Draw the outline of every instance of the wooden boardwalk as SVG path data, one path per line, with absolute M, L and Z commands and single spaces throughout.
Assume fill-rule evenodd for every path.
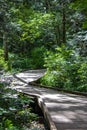
M 55 90 L 43 88 L 36 87 L 34 86 L 28 85 L 29 82 L 36 80 L 42 76 L 44 75 L 44 70 L 33 70 L 29 71 L 26 71 L 22 73 L 16 74 L 13 79 L 12 84 L 13 89 L 17 89 L 17 90 L 26 94 L 31 95 L 36 97 L 39 105 L 41 108 L 48 123 L 50 128 L 50 130 L 87 130 L 87 98 L 82 96 L 78 96 L 73 94 L 70 94 L 59 92 Z

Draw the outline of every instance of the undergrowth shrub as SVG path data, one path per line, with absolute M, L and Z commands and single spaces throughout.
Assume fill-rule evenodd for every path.
M 12 58 L 11 57 L 10 63 L 13 69 L 23 69 L 21 70 L 26 69 L 31 69 L 32 67 L 31 62 L 31 58 L 27 57 L 21 57 L 17 55 L 13 55 L 15 56 Z
M 38 69 L 39 67 L 39 69 L 43 68 L 44 62 L 44 55 L 46 52 L 47 51 L 45 47 L 43 45 L 42 47 L 38 47 L 33 49 L 31 52 L 32 66 L 34 69 Z
M 41 79 L 41 84 L 42 84 L 55 87 L 61 88 L 69 90 L 78 91 L 76 90 L 81 91 L 86 91 L 87 93 L 87 62 L 85 57 L 84 60 L 81 56 L 72 49 L 69 49 L 64 46 L 56 48 L 56 53 L 52 52 L 47 52 L 47 57 L 45 59 L 45 67 L 47 67 L 47 72 L 45 76 Z
M 45 47 L 43 45 L 42 47 L 38 47 L 31 50 L 29 54 L 30 55 L 23 56 L 25 55 L 20 55 L 12 53 L 9 53 L 9 59 L 6 63 L 4 60 L 4 53 L 2 49 L 0 49 L 0 69 L 2 69 L 14 71 L 18 71 L 28 69 L 38 69 L 43 68 L 44 62 L 44 55 L 46 52 L 47 51 Z
M 44 47 L 40 47 L 42 48 L 38 47 L 33 49 L 32 50 L 30 55 L 29 53 L 29 56 L 24 57 L 26 56 L 22 56 L 15 54 L 11 54 L 10 52 L 9 57 L 8 66 L 9 70 L 13 69 L 14 71 L 14 69 L 18 70 L 33 69 L 43 68 L 44 62 L 44 53 L 46 52 L 46 48 Z
M 83 61 L 81 65 L 79 70 L 78 71 L 79 76 L 80 80 L 79 85 L 77 89 L 78 90 L 82 91 L 87 92 L 87 58 L 83 59 Z
M 4 83 L 5 82 L 0 82 L 0 130 L 25 130 L 29 129 L 31 122 L 37 120 L 38 118 L 36 114 L 32 112 L 32 110 L 30 106 L 30 103 L 34 101 L 29 97 L 25 96 L 22 94 L 17 93 L 15 90 L 12 90 L 9 88 L 8 87 L 9 84 L 6 84 L 6 82 Z
M 7 62 L 4 61 L 4 53 L 3 49 L 0 49 L 0 70 L 9 68 L 7 66 Z

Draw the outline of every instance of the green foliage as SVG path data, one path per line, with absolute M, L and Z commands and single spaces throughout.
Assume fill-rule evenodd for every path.
M 5 130 L 3 129 L 12 130 L 25 130 L 25 126 L 27 130 L 27 128 L 31 125 L 30 124 L 33 120 L 37 120 L 37 118 L 38 118 L 36 114 L 32 113 L 31 110 L 32 110 L 30 106 L 30 103 L 34 101 L 29 97 L 25 96 L 22 94 L 17 93 L 15 90 L 11 90 L 11 89 L 7 87 L 6 83 L 2 82 L 0 84 L 0 130 Z
M 87 91 L 87 62 L 83 62 L 86 61 L 82 59 L 75 51 L 71 49 L 67 49 L 67 48 L 63 46 L 64 47 L 59 47 L 56 49 L 56 53 L 49 52 L 48 55 L 49 56 L 45 58 L 45 67 L 49 68 L 48 69 L 46 74 L 41 80 L 42 84 L 49 85 L 47 86 L 52 86 L 60 88 L 63 88 L 69 90 L 70 90 Z
M 87 22 L 86 20 L 83 24 L 83 27 L 84 29 L 87 28 Z
M 21 42 L 25 41 L 29 41 L 30 44 L 34 44 L 35 47 L 38 47 L 39 45 L 43 46 L 43 43 L 46 47 L 49 43 L 49 45 L 51 48 L 50 43 L 53 44 L 51 43 L 56 41 L 55 40 L 54 27 L 52 27 L 54 22 L 54 18 L 53 20 L 54 15 L 51 13 L 44 13 L 32 10 L 31 15 L 30 13 L 30 18 L 28 14 L 27 19 L 27 21 L 24 21 L 24 19 L 19 19 L 18 24 L 20 24 L 21 27 L 23 31 L 20 38 Z M 33 46 L 31 49 L 32 51 Z
M 10 63 L 12 67 L 12 69 L 16 69 L 20 70 L 27 69 L 31 69 L 32 68 L 31 59 L 32 58 L 26 57 L 22 57 L 17 55 L 13 55 L 13 58 L 11 59 L 9 58 Z
M 4 61 L 4 53 L 3 49 L 0 49 L 0 70 L 5 69 L 5 71 L 8 67 L 7 66 L 7 62 Z
M 9 53 L 9 59 L 6 63 L 4 60 L 3 51 L 4 50 L 0 49 L 0 58 L 1 56 L 0 61 L 0 69 L 3 69 L 11 71 L 15 70 L 15 71 L 19 70 L 32 69 L 43 68 L 44 62 L 44 54 L 46 53 L 47 49 L 43 46 L 41 47 L 37 47 L 31 50 L 30 53 L 31 54 L 25 55 L 20 55 L 12 53 Z
M 80 12 L 83 16 L 86 16 L 80 19 L 83 19 L 83 22 L 82 22 L 84 30 L 86 27 L 87 29 L 87 0 L 82 1 L 84 0 L 78 0 L 74 1 L 71 5 L 73 10 L 74 9 L 76 12 Z M 85 18 L 85 19 L 84 20 L 84 18 Z
M 87 4 L 87 0 L 80 0 L 72 1 L 68 0 L 64 1 L 57 0 L 39 1 L 19 0 L 11 1 L 5 0 L 1 0 L 0 3 L 0 25 L 1 23 L 0 30 L 0 41 L 4 43 L 4 51 L 0 49 L 0 69 L 10 70 L 17 69 L 15 70 L 26 69 L 32 69 L 43 68 L 44 60 L 44 54 L 47 55 L 47 58 L 45 58 L 45 65 L 48 69 L 47 75 L 43 78 L 43 82 L 46 84 L 56 86 L 63 87 L 67 89 L 78 90 L 82 90 L 82 91 L 86 89 L 86 70 L 84 73 L 84 69 L 86 69 L 86 63 L 81 56 L 86 56 L 87 52 L 87 46 L 86 48 L 87 38 Z M 73 46 L 74 50 L 65 48 L 65 47 L 60 48 L 62 47 L 55 49 L 56 53 L 50 52 L 46 53 L 46 48 L 49 50 L 54 50 L 58 45 L 60 46 L 64 39 L 63 38 L 63 32 L 65 29 L 65 34 L 67 47 L 72 46 Z M 8 62 L 4 62 L 4 58 L 7 51 L 11 52 L 9 54 L 9 58 Z M 80 57 L 75 51 L 73 51 L 77 49 L 80 54 Z M 63 13 L 63 9 L 65 10 Z M 65 28 L 64 30 L 64 26 L 65 24 Z
M 31 69 L 43 68 L 44 62 L 44 54 L 46 53 L 47 49 L 43 46 L 41 47 L 37 47 L 31 50 L 30 54 L 25 56 L 24 55 L 22 56 L 15 54 L 10 53 L 9 56 L 8 66 L 9 70 L 14 70 L 14 69 L 18 70 Z
M 75 0 L 77 1 L 73 2 L 72 6 L 73 4 L 73 8 L 77 9 L 81 11 L 82 10 L 87 10 L 87 0 L 82 1 L 84 0 Z
M 79 87 L 77 89 L 81 90 L 79 91 L 83 91 L 87 92 L 87 59 L 86 61 L 87 58 L 85 58 L 82 62 L 80 67 L 78 71 L 79 76 L 80 80 Z
M 40 68 L 38 69 L 43 68 L 44 62 L 44 56 L 46 52 L 47 51 L 45 47 L 41 46 L 43 47 L 38 47 L 33 49 L 31 52 L 32 65 L 32 69 L 33 68 L 35 69 Z

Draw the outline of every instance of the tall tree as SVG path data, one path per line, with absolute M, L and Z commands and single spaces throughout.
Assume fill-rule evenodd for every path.
M 2 34 L 3 40 L 4 55 L 5 62 L 6 61 L 8 61 L 8 44 L 10 36 L 9 38 L 9 36 L 12 32 L 12 25 L 13 27 L 12 23 L 12 19 L 13 15 L 12 17 L 13 14 L 11 14 L 13 9 L 15 13 L 15 8 L 17 4 L 18 7 L 18 3 L 23 1 L 21 0 L 22 1 L 18 0 L 14 1 L 10 0 L 0 0 L 0 22 L 1 26 L 0 27 L 0 33 Z
M 0 20 L 1 26 L 0 27 L 3 39 L 4 55 L 5 61 L 9 60 L 8 59 L 8 52 L 7 39 L 8 26 L 7 22 L 8 24 L 8 19 L 9 15 L 8 14 L 8 10 L 7 3 L 5 2 L 8 2 L 3 0 L 1 1 L 0 2 Z

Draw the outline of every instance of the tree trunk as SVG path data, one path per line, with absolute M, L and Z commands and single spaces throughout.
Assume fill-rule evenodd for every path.
M 57 45 L 61 45 L 61 39 L 60 41 L 61 36 L 60 38 L 61 35 L 60 33 L 60 29 L 59 25 L 56 25 L 56 39 Z
M 8 61 L 8 45 L 6 35 L 5 31 L 3 34 L 3 42 L 4 54 L 4 60 L 7 61 Z
M 62 23 L 62 27 L 63 31 L 62 29 L 63 33 L 62 31 L 63 35 L 62 33 L 62 39 L 63 43 L 66 43 L 66 14 L 64 4 L 63 5 L 63 14 Z

